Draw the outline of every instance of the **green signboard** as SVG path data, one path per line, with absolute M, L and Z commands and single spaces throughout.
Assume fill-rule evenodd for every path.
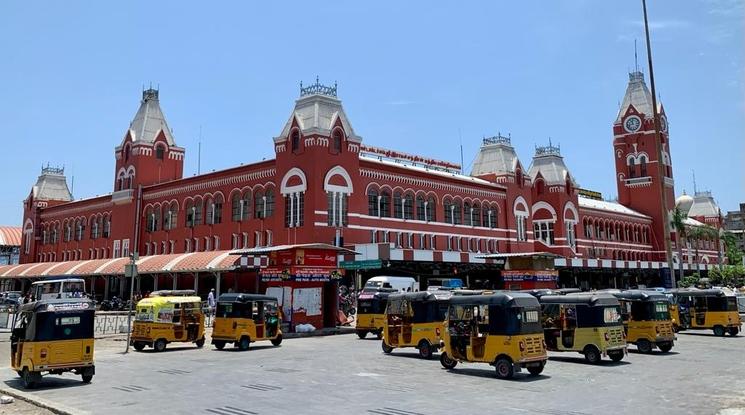
M 340 268 L 350 270 L 373 269 L 382 268 L 382 261 L 378 259 L 379 260 L 371 260 L 349 261 L 341 261 L 339 264 Z

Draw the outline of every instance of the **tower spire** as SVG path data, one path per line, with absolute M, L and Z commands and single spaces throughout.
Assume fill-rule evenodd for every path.
M 634 43 L 634 49 L 635 67 L 635 72 L 639 72 L 638 64 L 637 47 L 637 41 L 635 38 Z
M 697 185 L 696 181 L 695 170 L 692 169 L 693 182 L 694 190 L 694 195 L 696 195 L 698 191 L 697 190 Z

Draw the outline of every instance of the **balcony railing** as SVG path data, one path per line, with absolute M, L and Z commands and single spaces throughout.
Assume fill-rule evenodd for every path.
M 646 184 L 650 184 L 652 182 L 652 178 L 649 176 L 645 176 L 643 177 L 629 178 L 625 180 L 625 185 L 628 187 L 632 187 L 641 186 Z

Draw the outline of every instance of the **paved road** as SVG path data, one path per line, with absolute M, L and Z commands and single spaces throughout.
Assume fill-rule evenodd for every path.
M 533 379 L 521 374 L 513 381 L 496 380 L 491 366 L 473 364 L 460 366 L 450 372 L 441 368 L 438 360 L 422 361 L 413 350 L 384 355 L 377 340 L 359 340 L 355 335 L 344 335 L 286 340 L 280 348 L 256 344 L 247 352 L 170 346 L 165 353 L 137 352 L 122 356 L 123 341 L 101 340 L 96 343 L 97 374 L 90 386 L 81 384 L 79 378 L 71 375 L 45 377 L 42 388 L 27 393 L 40 398 L 89 413 L 123 414 L 150 413 L 222 415 L 279 414 L 326 414 L 330 413 L 391 415 L 497 413 L 578 415 L 586 414 L 651 412 L 661 414 L 715 414 L 726 408 L 745 408 L 745 336 L 721 338 L 702 334 L 679 334 L 679 342 L 669 355 L 645 355 L 634 353 L 618 364 L 607 362 L 599 366 L 586 365 L 579 354 L 553 354 L 542 376 Z M 0 369 L 0 380 L 7 386 L 20 389 L 20 382 L 9 368 Z M 8 362 L 9 343 L 0 341 L 0 359 Z

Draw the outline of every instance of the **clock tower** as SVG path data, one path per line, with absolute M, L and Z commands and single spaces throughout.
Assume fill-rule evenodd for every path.
M 674 186 L 670 153 L 668 123 L 664 109 L 660 103 L 658 110 L 660 118 L 660 136 L 663 160 L 659 160 L 656 148 L 652 101 L 652 96 L 646 85 L 643 73 L 636 71 L 629 74 L 629 81 L 623 101 L 613 126 L 614 142 L 614 157 L 616 168 L 616 177 L 619 203 L 651 217 L 653 234 L 650 241 L 656 254 L 654 259 L 665 262 L 664 221 L 670 219 L 662 217 L 660 184 L 663 183 L 666 194 L 666 211 L 670 212 L 674 207 Z M 657 163 L 663 162 L 662 176 L 660 176 Z

